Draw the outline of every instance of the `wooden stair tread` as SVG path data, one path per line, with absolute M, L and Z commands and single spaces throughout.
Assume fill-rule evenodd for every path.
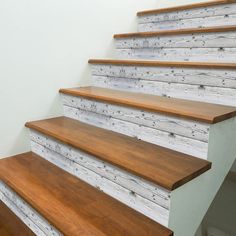
M 0 200 L 0 235 L 3 236 L 31 236 L 35 235 L 17 216 L 2 202 Z
M 168 149 L 121 134 L 86 124 L 70 118 L 63 117 L 55 118 L 27 123 L 26 126 L 32 129 L 36 130 L 59 140 L 74 147 L 84 151 L 121 168 L 127 171 L 161 186 L 169 190 L 173 190 L 191 180 L 211 168 L 210 162 Z
M 35 154 L 31 152 L 0 160 L 0 171 L 1 179 L 14 191 L 27 202 L 61 232 L 65 235 L 71 236 L 78 235 L 94 235 L 98 236 L 113 235 L 153 235 L 168 236 L 173 235 L 171 231 L 141 214 L 114 199 L 66 172 Z
M 170 12 L 179 11 L 188 10 L 190 9 L 199 8 L 213 6 L 225 4 L 235 3 L 236 1 L 234 0 L 213 0 L 215 1 L 210 1 L 206 2 L 196 3 L 184 5 L 172 7 L 157 9 L 141 11 L 137 13 L 138 16 L 142 16 L 156 14 Z
M 167 114 L 172 116 L 176 116 L 208 123 L 216 123 L 236 116 L 236 107 L 227 106 L 207 103 L 173 98 L 164 97 L 153 95 L 130 92 L 102 88 L 90 86 L 91 87 L 85 87 L 65 89 L 61 89 L 60 92 L 69 95 L 86 97 L 87 98 L 99 100 L 111 103 L 134 107 L 151 111 L 156 112 Z
M 135 66 L 156 67 L 187 67 L 202 68 L 223 69 L 236 69 L 236 63 L 225 63 L 205 62 L 199 62 L 173 61 L 166 61 L 146 60 L 136 60 L 132 59 L 130 60 L 110 59 L 90 59 L 87 63 L 94 64 L 122 65 L 127 66 Z
M 114 38 L 121 38 L 140 37 L 152 37 L 157 36 L 174 35 L 183 34 L 202 33 L 220 32 L 224 32 L 235 31 L 236 29 L 236 25 L 232 25 L 230 26 L 216 26 L 212 27 L 196 28 L 179 29 L 167 30 L 158 31 L 148 32 L 140 32 L 130 33 L 116 34 L 115 33 Z

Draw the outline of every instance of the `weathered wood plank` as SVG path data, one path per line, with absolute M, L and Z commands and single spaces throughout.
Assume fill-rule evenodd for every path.
M 168 21 L 173 21 L 183 19 L 208 18 L 218 16 L 227 16 L 232 15 L 236 13 L 236 3 L 233 3 L 229 4 L 221 4 L 213 6 L 201 7 L 189 9 L 183 9 L 172 11 L 160 12 L 156 11 L 156 13 L 153 11 L 150 15 L 150 13 L 143 14 L 139 13 L 139 23 L 157 22 Z
M 208 142 L 209 129 L 210 125 L 200 122 L 191 121 L 181 118 L 177 118 L 165 115 L 152 112 L 144 111 L 136 109 L 124 107 L 117 105 L 100 102 L 80 97 L 75 97 L 67 95 L 62 95 L 62 101 L 63 105 L 70 107 L 92 112 L 103 115 L 107 117 L 113 117 L 115 122 L 115 119 L 124 121 L 131 122 L 140 126 L 153 128 L 162 131 L 167 132 L 168 134 L 172 133 L 206 142 Z
M 166 209 L 158 205 L 153 202 L 141 197 L 113 182 L 80 165 L 64 156 L 44 147 L 36 142 L 32 141 L 31 144 L 32 151 L 61 168 L 73 175 L 79 178 L 102 191 L 132 208 L 167 227 L 168 224 L 169 210 Z
M 32 141 L 59 154 L 84 167 L 96 173 L 101 176 L 110 180 L 132 192 L 150 200 L 163 207 L 169 210 L 170 204 L 170 192 L 163 188 L 147 181 L 143 179 L 106 162 L 100 160 L 95 157 L 88 154 L 72 147 L 73 146 L 66 145 L 59 141 L 53 139 L 38 132 L 31 130 L 30 135 L 31 141 Z
M 208 145 L 207 142 L 202 141 L 191 138 L 186 137 L 176 134 L 174 130 L 170 132 L 160 130 L 148 127 L 144 125 L 137 124 L 132 122 L 119 119 L 99 113 L 78 108 L 68 106 L 64 104 L 64 112 L 65 116 L 82 121 L 83 122 L 103 128 L 111 130 L 120 133 L 146 141 L 155 144 L 165 147 L 188 154 L 204 159 L 208 158 L 207 157 L 207 149 Z M 126 117 L 127 120 L 130 118 Z M 122 114 L 125 116 L 125 113 Z
M 141 80 L 122 78 L 98 76 L 93 76 L 93 85 L 99 87 L 121 90 L 123 91 L 138 92 L 162 96 L 185 99 L 193 100 L 197 101 L 213 103 L 225 105 L 236 106 L 236 89 L 216 87 L 197 85 L 178 83 L 173 83 L 154 81 Z
M 25 223 L 36 235 L 43 236 L 50 235 L 61 236 L 62 234 L 37 212 L 27 203 L 12 190 L 7 186 L 4 182 L 0 181 L 0 197 L 3 202 Z
M 235 48 L 236 32 L 232 31 L 226 32 L 218 32 L 208 33 L 210 32 L 200 33 L 181 34 L 173 35 L 159 35 L 147 37 L 139 37 L 121 38 L 117 38 L 115 42 L 116 42 L 116 49 L 125 49 L 130 48 L 134 49 L 147 48 L 153 48 L 151 49 L 160 48 L 221 48 Z
M 175 20 L 168 19 L 168 15 L 165 16 L 167 20 L 159 21 L 155 21 L 155 18 L 153 21 L 147 20 L 147 22 L 146 23 L 144 19 L 140 19 L 140 21 L 138 25 L 138 31 L 141 32 L 147 32 L 165 30 L 175 29 L 192 28 L 212 27 L 215 26 L 235 25 L 236 23 L 236 13 L 235 15 L 236 9 L 234 13 L 229 15 L 228 14 L 210 17 L 192 18 L 183 19 L 179 18 Z
M 93 81 L 96 82 L 96 78 L 97 76 L 113 78 L 123 78 L 140 80 L 155 81 L 170 83 L 175 83 L 186 84 L 210 86 L 214 87 L 231 88 L 236 89 L 236 70 L 230 69 L 199 68 L 195 67 L 189 68 L 182 67 L 182 68 L 171 66 L 161 67 L 163 66 L 128 66 L 110 65 L 94 64 L 91 68 L 92 76 L 94 77 Z
M 205 61 L 226 62 L 236 62 L 236 57 L 235 59 L 236 52 L 236 48 L 137 48 L 133 49 L 132 47 L 128 49 L 116 49 L 116 56 L 121 59 L 148 59 L 152 60 L 173 61 L 181 60 L 186 61 Z

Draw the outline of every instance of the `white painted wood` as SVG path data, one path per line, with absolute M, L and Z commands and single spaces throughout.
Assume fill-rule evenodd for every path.
M 0 181 L 0 199 L 9 207 L 18 218 L 27 225 L 36 235 L 43 236 L 49 235 L 56 236 L 61 236 L 62 234 L 37 212 L 27 203 L 4 183 L 4 182 Z
M 170 133 L 174 133 L 182 136 L 191 138 L 207 142 L 208 140 L 209 129 L 209 125 L 202 122 L 188 120 L 183 118 L 179 118 L 158 113 L 146 111 L 129 107 L 123 106 L 102 102 L 96 100 L 92 100 L 81 97 L 75 97 L 67 95 L 62 95 L 62 101 L 63 105 L 84 110 L 89 111 L 100 114 L 117 119 L 122 120 L 140 125 L 147 127 L 153 128 Z
M 205 102 L 227 105 L 236 106 L 236 89 L 216 87 L 197 85 L 177 83 L 173 83 L 154 81 L 141 80 L 133 79 L 121 78 L 109 77 L 97 76 L 93 76 L 93 84 L 98 87 L 109 88 L 123 91 L 136 92 L 151 94 L 168 97 L 178 98 L 191 100 Z
M 236 89 L 236 70 L 221 69 L 193 68 L 164 67 L 158 66 L 154 67 L 136 66 L 128 66 L 108 65 L 96 64 L 91 66 L 91 70 L 93 78 L 93 82 L 96 83 L 96 78 L 99 76 L 103 77 L 116 78 L 122 78 L 142 80 L 153 81 L 157 81 L 169 83 L 189 84 L 194 85 L 200 85 L 216 87 L 228 88 L 232 88 Z
M 227 62 L 231 63 L 232 62 L 236 62 L 236 57 L 235 59 L 236 52 L 236 48 L 129 48 L 127 49 L 116 49 L 116 54 L 117 58 L 124 59 L 146 59 L 150 60 L 171 61 L 202 61 Z
M 191 28 L 202 28 L 207 27 L 224 26 L 228 25 L 228 26 L 236 24 L 236 14 L 231 14 L 233 15 L 225 15 L 210 17 L 205 17 L 189 19 L 165 20 L 167 21 L 153 21 L 141 23 L 138 24 L 138 31 L 141 32 L 149 32 L 153 31 L 170 30 L 178 29 Z
M 96 157 L 88 154 L 63 143 L 48 136 L 43 135 L 38 132 L 31 130 L 30 137 L 32 141 L 41 145 L 59 154 L 64 156 L 74 162 L 98 174 L 103 177 L 108 179 L 125 188 L 149 200 L 154 202 L 159 205 L 169 210 L 170 200 L 170 192 L 167 190 L 153 183 L 152 183 L 119 168 L 115 166 L 103 161 Z
M 213 163 L 212 169 L 206 172 L 197 178 L 182 186 L 171 193 L 171 199 L 170 218 L 168 226 L 175 232 L 175 236 L 194 235 L 209 207 L 235 160 L 236 147 L 235 143 L 236 137 L 236 118 L 232 118 L 222 122 L 212 125 L 210 131 L 209 145 L 208 156 L 208 160 Z
M 189 19 L 190 21 L 193 19 L 197 19 L 201 21 L 202 18 L 204 18 L 204 21 L 202 25 L 198 25 L 204 27 L 206 23 L 207 25 L 209 21 L 213 23 L 216 17 L 225 17 L 225 20 L 231 16 L 232 15 L 236 14 L 236 3 L 232 3 L 234 4 L 223 4 L 216 6 L 212 6 L 204 7 L 189 9 L 170 12 L 161 13 L 157 14 L 152 14 L 141 16 L 138 19 L 139 24 L 145 23 L 156 22 L 176 21 Z M 225 24 L 224 20 L 221 24 Z
M 162 117 L 147 113 L 145 111 L 133 110 L 129 108 L 124 109 L 118 106 L 116 112 L 115 107 L 110 108 L 109 104 L 99 103 L 95 101 L 91 104 L 89 100 L 83 98 L 68 96 L 62 96 L 63 98 L 64 112 L 65 116 L 76 119 L 89 124 L 97 126 L 140 139 L 152 143 L 185 153 L 205 159 L 207 155 L 207 140 L 209 126 L 201 123 L 187 121 L 182 119 L 165 116 Z M 205 141 L 197 140 L 197 136 L 205 137 Z M 185 136 L 177 134 L 179 131 L 183 133 L 185 129 Z M 186 137 L 192 135 L 192 138 Z M 99 106 L 102 106 L 100 111 Z M 149 124 L 152 127 L 148 127 Z
M 61 168 L 73 175 L 79 178 L 102 191 L 132 208 L 141 213 L 161 224 L 166 226 L 168 223 L 169 214 L 169 210 L 158 205 L 152 201 L 150 201 L 131 191 L 102 176 L 70 159 L 58 153 L 35 142 L 31 140 L 31 145 L 32 151 Z
M 235 42 L 236 40 L 236 32 L 231 31 L 229 32 L 225 32 L 203 33 L 184 34 L 170 35 L 161 35 L 149 37 L 139 37 L 119 38 L 115 40 L 117 50 L 118 49 L 127 49 L 131 48 L 134 49 L 149 48 L 153 49 L 164 48 L 221 48 L 236 48 Z

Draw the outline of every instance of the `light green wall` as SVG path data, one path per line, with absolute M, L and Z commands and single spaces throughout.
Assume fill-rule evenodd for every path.
M 0 158 L 29 150 L 28 138 L 24 124 L 28 120 L 44 118 L 61 114 L 58 92 L 59 87 L 69 87 L 89 82 L 89 68 L 86 61 L 91 57 L 106 57 L 112 55 L 113 41 L 111 36 L 115 33 L 136 30 L 136 12 L 140 10 L 196 2 L 191 0 L 174 1 L 170 0 L 118 0 L 43 0 L 1 0 L 0 5 L 0 83 L 0 106 L 1 110 L 0 123 Z

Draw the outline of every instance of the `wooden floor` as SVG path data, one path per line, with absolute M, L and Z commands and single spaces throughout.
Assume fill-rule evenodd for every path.
M 29 236 L 36 235 L 12 212 L 8 209 L 6 205 L 0 201 L 0 236 Z

